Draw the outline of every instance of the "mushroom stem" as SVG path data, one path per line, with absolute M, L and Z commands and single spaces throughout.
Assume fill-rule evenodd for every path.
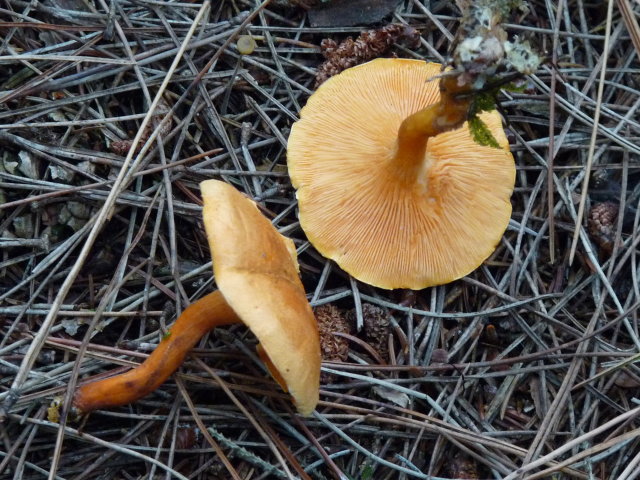
M 468 84 L 458 85 L 458 76 L 445 76 L 440 81 L 440 100 L 436 103 L 425 108 L 411 115 L 404 120 L 399 128 L 396 149 L 391 165 L 400 172 L 411 172 L 414 177 L 422 170 L 428 139 L 441 133 L 458 128 L 466 121 L 472 97 L 468 95 L 460 95 L 469 90 Z
M 185 357 L 202 336 L 215 327 L 228 324 L 241 323 L 240 319 L 228 304 L 220 291 L 215 291 L 200 299 L 185 309 L 173 326 L 157 347 L 142 364 L 125 373 L 83 385 L 74 394 L 72 405 L 80 415 L 98 409 L 129 404 L 147 395 L 157 389 L 182 363 Z

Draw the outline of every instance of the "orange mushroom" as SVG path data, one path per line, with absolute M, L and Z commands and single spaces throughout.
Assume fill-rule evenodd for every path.
M 142 364 L 126 373 L 80 386 L 74 394 L 72 406 L 81 414 L 100 408 L 106 408 L 131 403 L 154 391 L 179 367 L 188 352 L 206 332 L 219 325 L 243 322 L 250 328 L 260 342 L 258 352 L 273 376 L 283 388 L 291 394 L 299 412 L 307 416 L 313 411 L 318 400 L 320 364 L 319 335 L 315 319 L 298 276 L 298 267 L 295 248 L 292 241 L 280 235 L 258 210 L 255 204 L 232 187 L 220 181 L 211 180 L 200 183 L 204 203 L 203 218 L 213 258 L 215 276 L 219 289 L 187 307 L 157 347 Z
M 309 99 L 292 129 L 288 142 L 288 167 L 293 185 L 297 190 L 300 223 L 309 240 L 322 255 L 334 260 L 355 278 L 378 287 L 419 289 L 456 280 L 474 270 L 492 253 L 506 228 L 511 214 L 510 198 L 515 180 L 514 162 L 497 112 L 484 112 L 480 117 L 498 142 L 501 149 L 479 146 L 472 138 L 466 123 L 471 96 L 461 94 L 468 87 L 459 86 L 455 76 L 446 76 L 439 82 L 432 79 L 442 73 L 440 65 L 417 60 L 397 59 L 379 59 L 348 69 L 326 81 Z

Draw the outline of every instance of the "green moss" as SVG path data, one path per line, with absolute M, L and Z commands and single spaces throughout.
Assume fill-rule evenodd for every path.
M 496 148 L 501 148 L 499 144 L 485 123 L 477 116 L 472 116 L 468 121 L 470 132 L 474 141 L 480 145 L 485 146 Z
M 482 112 L 487 111 L 492 111 L 496 109 L 496 102 L 495 95 L 497 92 L 490 91 L 488 92 L 482 92 L 475 95 L 471 104 L 469 113 L 471 117 L 475 117 Z

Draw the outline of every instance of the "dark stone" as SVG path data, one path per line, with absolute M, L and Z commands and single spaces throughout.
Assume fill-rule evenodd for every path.
M 387 15 L 391 14 L 398 4 L 400 0 L 333 0 L 335 1 L 319 5 L 309 10 L 308 14 L 310 22 L 313 27 L 343 27 L 359 25 L 368 25 L 377 23 L 382 21 Z

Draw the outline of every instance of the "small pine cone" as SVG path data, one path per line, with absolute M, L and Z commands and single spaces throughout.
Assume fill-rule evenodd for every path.
M 368 342 L 380 355 L 384 360 L 388 360 L 389 354 L 388 340 L 391 329 L 389 317 L 382 308 L 376 306 L 368 303 L 363 303 L 362 306 L 364 334 Z M 356 323 L 356 315 L 355 308 L 348 313 L 349 320 L 354 324 Z
M 342 311 L 333 305 L 329 304 L 325 304 L 314 309 L 314 313 L 317 321 L 320 337 L 320 344 L 322 359 L 327 361 L 340 362 L 346 361 L 349 350 L 349 344 L 346 338 L 337 335 L 333 332 L 349 333 L 349 324 Z M 334 379 L 334 375 L 321 372 L 321 377 L 320 379 L 322 383 L 331 383 Z
M 329 304 L 325 304 L 314 309 L 320 335 L 320 340 L 322 359 L 329 361 L 344 361 L 347 359 L 349 348 L 347 339 L 334 334 L 335 332 L 342 333 L 349 333 L 349 325 L 342 312 L 336 306 Z
M 363 54 L 369 54 L 375 56 L 381 55 L 395 43 L 396 37 L 397 34 L 404 35 L 403 31 L 404 27 L 400 25 L 390 25 L 380 30 L 371 30 L 362 33 L 356 43 L 362 46 L 361 50 Z M 384 32 L 384 34 L 380 34 L 380 32 Z
M 124 156 L 127 154 L 133 143 L 133 140 L 119 140 L 113 141 L 110 145 L 110 149 L 112 152 L 122 156 Z
M 618 203 L 612 202 L 602 202 L 594 205 L 589 212 L 588 225 L 589 232 L 593 240 L 605 253 L 610 254 L 612 251 L 615 238 L 615 230 L 619 207 Z
M 338 45 L 332 39 L 324 39 L 321 43 L 321 49 L 326 61 L 318 67 L 316 75 L 316 88 L 330 77 L 337 74 L 346 69 L 368 61 L 383 54 L 396 43 L 403 42 L 412 47 L 419 45 L 420 36 L 418 31 L 412 27 L 406 25 L 392 24 L 376 30 L 371 30 L 364 32 L 355 40 L 349 37 Z
M 327 59 L 331 57 L 336 51 L 338 47 L 338 43 L 334 40 L 329 38 L 326 38 L 322 40 L 320 45 L 322 53 Z
M 391 329 L 389 317 L 382 308 L 366 303 L 362 305 L 363 313 L 364 327 L 365 333 L 373 347 L 378 351 L 383 359 L 387 360 L 389 355 L 389 345 L 388 340 Z

